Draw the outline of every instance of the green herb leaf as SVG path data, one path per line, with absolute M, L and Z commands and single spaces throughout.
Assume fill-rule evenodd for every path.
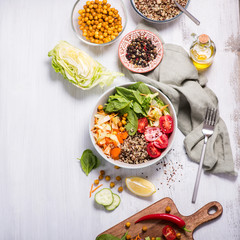
M 136 90 L 137 90 L 142 93 L 145 94 L 150 94 L 152 93 L 148 87 L 147 85 L 142 82 L 138 82 L 134 84 L 129 87 L 129 89 Z
M 141 105 L 136 102 L 134 102 L 133 105 L 133 111 L 138 114 L 142 114 L 143 116 L 147 116 L 147 115 L 143 110 L 141 106 Z
M 93 169 L 99 166 L 100 165 L 100 161 L 93 153 L 90 149 L 88 149 L 84 151 L 81 157 L 80 161 L 82 170 L 84 171 L 87 176 L 88 176 L 88 175 L 91 171 Z
M 122 239 L 118 239 L 120 238 L 114 236 L 110 234 L 103 234 L 99 236 L 95 239 L 98 240 L 122 240 Z M 123 238 L 123 240 L 125 240 L 125 238 Z
M 103 110 L 108 113 L 117 112 L 128 106 L 131 102 L 125 98 L 119 95 L 113 95 L 115 96 L 110 96 L 108 100 L 108 104 L 107 102 L 105 109 Z
M 129 135 L 133 136 L 137 132 L 138 126 L 138 120 L 137 116 L 133 110 L 129 109 L 127 118 L 128 122 L 126 126 L 125 124 L 125 127 Z

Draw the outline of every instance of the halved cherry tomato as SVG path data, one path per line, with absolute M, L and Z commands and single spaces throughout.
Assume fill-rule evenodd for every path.
M 174 126 L 172 117 L 169 115 L 164 115 L 166 116 L 161 116 L 159 120 L 159 124 L 162 132 L 165 133 L 169 133 L 173 132 Z
M 162 233 L 166 239 L 167 240 L 172 240 L 176 239 L 176 234 L 175 230 L 170 226 L 168 225 L 164 227 L 162 231 Z
M 160 149 L 162 149 L 167 148 L 168 144 L 168 138 L 166 134 L 162 134 L 160 137 L 153 142 L 155 146 L 156 147 Z
M 160 137 L 162 133 L 161 132 L 160 128 L 156 127 L 149 127 L 145 128 L 145 129 L 144 133 L 146 141 L 152 142 L 153 141 L 154 141 Z
M 136 130 L 140 133 L 144 133 L 145 128 L 148 126 L 148 121 L 146 117 L 138 119 L 138 130 Z
M 147 149 L 148 155 L 152 158 L 156 158 L 160 156 L 161 155 L 161 151 L 157 148 L 155 147 L 153 142 L 149 143 L 148 142 Z

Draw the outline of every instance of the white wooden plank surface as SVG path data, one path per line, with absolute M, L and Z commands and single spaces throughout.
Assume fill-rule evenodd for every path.
M 79 161 L 76 160 L 86 148 L 93 148 L 88 133 L 88 120 L 96 100 L 106 89 L 95 88 L 85 92 L 72 86 L 52 69 L 47 54 L 59 40 L 65 40 L 84 50 L 112 70 L 122 71 L 122 67 L 118 60 L 117 51 L 118 43 L 98 49 L 84 45 L 73 34 L 70 23 L 70 15 L 74 1 L 52 0 L 33 1 L 27 0 L 0 0 L 0 240 L 56 240 L 95 239 L 97 234 L 162 198 L 168 196 L 172 198 L 183 215 L 191 214 L 210 201 L 217 200 L 223 205 L 224 212 L 221 218 L 198 229 L 194 235 L 195 239 L 240 239 L 240 183 L 239 178 L 203 174 L 196 205 L 190 203 L 197 169 L 197 165 L 189 161 L 183 148 L 183 135 L 179 132 L 173 149 L 165 160 L 177 167 L 176 161 L 184 167 L 176 172 L 175 182 L 170 181 L 167 185 L 169 175 L 157 170 L 161 165 L 155 166 L 139 171 L 116 169 L 103 161 L 101 169 L 105 169 L 112 176 L 121 175 L 122 177 L 132 175 L 147 176 L 160 189 L 150 199 L 142 199 L 132 195 L 126 190 L 121 194 L 122 203 L 115 211 L 108 213 L 94 204 L 93 199 L 87 198 L 90 185 L 99 174 L 95 171 L 86 177 L 80 168 Z M 237 172 L 240 168 L 240 139 L 239 135 L 240 121 L 240 80 L 239 1 L 209 0 L 196 1 L 192 0 L 188 8 L 201 22 L 199 28 L 185 16 L 170 24 L 156 26 L 164 41 L 182 45 L 187 51 L 192 41 L 191 33 L 208 33 L 217 44 L 217 54 L 213 65 L 205 74 L 209 80 L 208 86 L 218 95 L 220 107 L 220 112 L 228 127 Z M 129 17 L 125 33 L 133 30 L 140 19 L 135 13 L 128 0 L 124 0 Z M 129 81 L 125 78 L 115 80 L 114 85 Z

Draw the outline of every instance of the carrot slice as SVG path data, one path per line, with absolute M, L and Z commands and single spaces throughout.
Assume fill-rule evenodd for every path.
M 96 188 L 92 190 L 92 193 L 96 191 L 96 190 L 102 186 L 104 185 L 102 184 L 100 184 L 100 185 L 96 187 Z
M 127 131 L 123 132 L 121 134 L 122 139 L 126 139 L 128 136 L 128 135 Z
M 93 186 L 95 184 L 92 184 L 91 187 L 89 195 L 89 198 L 91 198 Z
M 117 135 L 118 140 L 121 145 L 123 142 L 122 134 L 121 133 Z
M 121 152 L 121 149 L 117 147 L 112 149 L 111 149 L 110 153 L 111 157 L 115 160 L 119 159 L 119 156 Z

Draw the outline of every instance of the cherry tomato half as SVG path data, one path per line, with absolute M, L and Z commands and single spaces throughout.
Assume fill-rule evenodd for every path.
M 162 233 L 166 239 L 167 240 L 172 240 L 176 239 L 176 233 L 172 227 L 168 225 L 164 227 L 162 231 Z
M 161 116 L 159 120 L 159 122 L 160 128 L 163 133 L 168 133 L 166 134 L 173 132 L 174 126 L 172 117 L 169 115 L 164 115 L 166 116 Z
M 156 127 L 149 127 L 145 128 L 145 129 L 144 133 L 146 141 L 150 142 L 154 141 L 159 138 L 162 134 L 160 128 Z
M 137 131 L 140 133 L 144 133 L 145 128 L 148 126 L 148 121 L 146 117 L 138 119 L 138 127 Z
M 160 137 L 153 142 L 155 146 L 156 147 L 160 149 L 164 149 L 167 148 L 168 144 L 168 138 L 166 134 L 162 134 Z
M 153 142 L 149 143 L 148 142 L 147 149 L 148 155 L 152 158 L 156 158 L 160 156 L 161 155 L 161 151 L 157 148 L 155 147 Z

